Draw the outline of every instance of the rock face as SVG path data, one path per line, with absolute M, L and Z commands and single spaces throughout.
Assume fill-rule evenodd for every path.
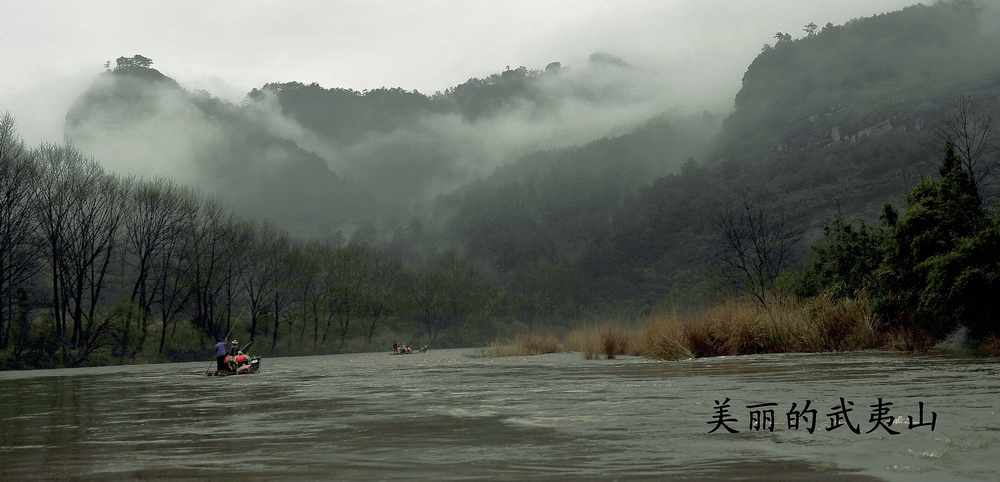
M 852 21 L 843 26 L 828 26 L 813 36 L 781 42 L 763 50 L 747 69 L 732 112 L 704 163 L 719 171 L 719 177 L 735 185 L 766 190 L 787 204 L 789 216 L 808 228 L 803 239 L 816 239 L 830 214 L 840 209 L 847 218 L 860 218 L 877 225 L 882 205 L 887 201 L 901 206 L 906 186 L 919 182 L 921 175 L 935 175 L 946 144 L 936 128 L 954 112 L 958 99 L 966 96 L 985 109 L 1000 109 L 1000 58 L 988 52 L 1000 49 L 1000 36 L 978 9 L 944 2 L 932 6 L 918 5 L 896 12 Z
M 946 337 L 946 339 L 938 343 L 934 347 L 933 349 L 949 351 L 960 351 L 971 350 L 969 335 L 967 328 L 963 326 L 957 329 Z
M 771 151 L 774 145 L 787 146 L 787 151 L 880 137 L 893 132 L 920 131 L 921 126 L 933 123 L 953 107 L 955 95 L 967 94 L 984 103 L 996 102 L 1000 97 L 1000 85 L 997 81 L 1000 62 L 990 51 L 1000 48 L 1000 38 L 983 19 L 983 12 L 968 6 L 940 3 L 933 6 L 916 5 L 897 12 L 853 21 L 843 26 L 828 25 L 815 35 L 765 48 L 748 68 L 735 101 L 735 111 L 724 126 L 720 151 L 732 155 Z

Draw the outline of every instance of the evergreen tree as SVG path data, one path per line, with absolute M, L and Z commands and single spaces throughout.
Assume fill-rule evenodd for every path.
M 968 327 L 972 336 L 979 339 L 991 334 L 1000 334 L 1000 325 L 996 320 L 1000 295 L 1000 222 L 994 218 L 987 227 L 975 235 L 962 239 L 953 251 L 927 261 L 927 282 L 921 294 L 918 312 L 927 319 L 938 320 L 951 326 L 962 324 Z
M 955 250 L 987 225 L 988 219 L 982 207 L 982 202 L 969 173 L 964 170 L 950 142 L 946 148 L 945 158 L 939 170 L 941 177 L 939 183 L 928 176 L 908 191 L 905 197 L 909 207 L 887 230 L 885 263 L 882 272 L 884 306 L 895 322 L 902 324 L 912 323 L 936 336 L 942 336 L 955 327 L 959 321 L 955 311 L 943 312 L 939 301 L 947 295 L 941 292 L 942 266 L 953 272 L 960 269 L 954 265 Z
M 870 288 L 874 283 L 874 276 L 883 260 L 883 232 L 862 221 L 854 223 L 847 223 L 839 209 L 837 215 L 824 226 L 824 238 L 812 248 L 815 257 L 811 267 L 804 274 L 807 294 L 814 295 L 821 291 L 830 291 L 840 297 L 852 297 L 862 290 Z

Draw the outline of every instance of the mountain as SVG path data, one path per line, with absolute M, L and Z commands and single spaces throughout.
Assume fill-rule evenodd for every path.
M 496 281 L 561 280 L 563 304 L 616 306 L 625 311 L 645 310 L 664 299 L 695 300 L 717 291 L 718 220 L 721 209 L 744 192 L 783 217 L 801 234 L 795 251 L 800 258 L 838 208 L 848 217 L 876 222 L 883 202 L 900 203 L 905 188 L 937 170 L 944 148 L 943 128 L 963 104 L 989 119 L 1000 100 L 1000 67 L 995 12 L 961 1 L 919 6 L 812 30 L 799 40 L 781 32 L 748 67 L 732 113 L 723 119 L 709 113 L 682 113 L 656 76 L 609 54 L 595 54 L 587 66 L 570 69 L 553 62 L 543 70 L 511 69 L 430 95 L 386 87 L 361 92 L 296 82 L 267 84 L 250 92 L 242 105 L 232 105 L 202 92 L 189 92 L 147 65 L 105 72 L 67 115 L 67 138 L 102 160 L 140 172 L 171 175 L 227 196 L 248 215 L 268 217 L 301 236 L 328 236 L 337 231 L 383 245 L 402 259 L 416 265 L 430 255 L 454 247 Z M 977 170 L 996 163 L 987 155 Z
M 914 5 L 900 11 L 852 21 L 843 26 L 827 26 L 795 41 L 779 40 L 773 47 L 767 46 L 748 68 L 740 91 L 735 98 L 735 113 L 727 119 L 719 144 L 722 154 L 739 152 L 756 156 L 760 145 L 781 146 L 794 149 L 854 141 L 882 130 L 919 129 L 934 122 L 937 114 L 949 105 L 955 93 L 984 94 L 983 102 L 995 99 L 998 62 L 993 54 L 997 44 L 996 32 L 985 31 L 983 10 L 958 2 L 950 5 L 940 3 L 934 6 Z
M 172 79 L 149 67 L 130 66 L 107 71 L 75 102 L 66 116 L 65 135 L 68 140 L 113 170 L 134 175 L 167 177 L 198 187 L 229 202 L 240 212 L 250 217 L 268 219 L 283 227 L 307 236 L 328 236 L 333 234 L 331 227 L 375 215 L 371 197 L 358 184 L 333 173 L 322 158 L 302 148 L 282 134 L 288 130 L 267 113 L 230 104 L 203 92 L 188 92 Z
M 525 158 L 536 172 L 519 178 L 510 174 L 516 165 L 503 169 L 450 202 L 457 215 L 448 235 L 468 252 L 503 271 L 538 262 L 571 265 L 579 284 L 580 299 L 645 309 L 665 299 L 696 301 L 717 289 L 718 268 L 715 256 L 721 248 L 716 225 L 723 207 L 747 192 L 774 214 L 784 217 L 799 235 L 795 251 L 796 263 L 804 260 L 809 245 L 821 235 L 823 224 L 840 210 L 846 218 L 877 223 L 883 203 L 902 204 L 902 193 L 923 176 L 935 174 L 944 152 L 943 126 L 954 118 L 956 106 L 972 107 L 984 119 L 995 118 L 1000 94 L 1000 62 L 993 53 L 1000 47 L 991 12 L 961 2 L 928 6 L 920 5 L 838 26 L 829 25 L 795 41 L 784 35 L 775 46 L 766 46 L 748 68 L 732 112 L 706 150 L 674 171 L 649 182 L 623 176 L 613 170 L 633 162 L 625 153 L 639 151 L 641 131 L 555 153 L 540 153 Z M 994 153 L 978 167 L 998 164 Z M 666 144 L 678 144 L 678 139 L 659 133 Z M 648 152 L 641 156 L 647 164 L 654 156 Z M 603 163 L 605 171 L 592 170 Z
M 911 6 L 900 11 L 852 21 L 843 26 L 829 25 L 795 41 L 779 40 L 773 47 L 767 46 L 748 68 L 735 101 L 735 111 L 726 119 L 707 161 L 718 173 L 734 182 L 755 181 L 791 200 L 789 209 L 815 227 L 822 212 L 830 213 L 834 198 L 847 213 L 873 219 L 884 201 L 897 201 L 906 186 L 915 183 L 921 176 L 935 173 L 944 151 L 943 123 L 953 118 L 956 105 L 963 99 L 987 118 L 995 114 L 1000 96 L 1000 60 L 993 54 L 1000 45 L 1000 37 L 994 25 L 996 13 L 978 8 L 967 2 Z
M 267 218 L 297 234 L 313 237 L 347 233 L 401 211 L 409 211 L 533 152 L 582 144 L 607 135 L 623 134 L 663 113 L 670 100 L 650 96 L 656 80 L 613 56 L 596 55 L 588 66 L 573 70 L 552 63 L 542 72 L 520 67 L 468 82 L 430 96 L 396 88 L 379 88 L 362 92 L 295 82 L 270 84 L 252 90 L 239 107 L 202 92 L 189 92 L 146 62 L 129 61 L 102 74 L 68 111 L 65 129 L 67 139 L 115 171 L 170 177 L 220 195 L 246 215 Z

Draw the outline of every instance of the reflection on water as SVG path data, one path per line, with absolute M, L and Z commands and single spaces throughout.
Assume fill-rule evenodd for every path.
M 426 479 L 585 479 L 616 480 L 687 478 L 896 480 L 958 478 L 989 480 L 1000 478 L 1000 431 L 996 411 L 1000 387 L 996 359 L 890 353 L 786 354 L 660 362 L 643 359 L 585 360 L 577 353 L 530 357 L 476 358 L 477 350 L 432 350 L 425 354 L 390 356 L 380 353 L 264 360 L 260 374 L 234 377 L 204 377 L 210 363 L 200 363 L 0 373 L 0 480 L 173 478 L 330 479 L 376 480 L 403 477 Z M 807 400 L 816 411 L 815 433 L 788 425 L 792 403 L 801 411 Z M 726 425 L 740 433 L 713 429 L 726 402 Z M 910 416 L 918 426 L 921 401 L 926 425 L 909 428 Z M 845 417 L 860 433 L 835 425 Z M 848 411 L 838 415 L 841 397 Z M 929 424 L 933 412 L 937 416 L 933 432 Z

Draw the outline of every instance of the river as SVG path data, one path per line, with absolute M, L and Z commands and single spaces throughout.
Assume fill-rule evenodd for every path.
M 10 372 L 0 372 L 0 480 L 118 480 L 122 479 L 217 480 L 596 480 L 732 479 L 751 480 L 940 480 L 949 479 L 1000 480 L 1000 426 L 997 410 L 1000 387 L 999 359 L 954 354 L 860 353 L 784 354 L 661 361 L 633 357 L 586 361 L 578 352 L 525 357 L 485 358 L 480 349 L 432 350 L 402 357 L 378 353 L 264 359 L 259 374 L 228 377 L 205 377 L 213 362 Z

